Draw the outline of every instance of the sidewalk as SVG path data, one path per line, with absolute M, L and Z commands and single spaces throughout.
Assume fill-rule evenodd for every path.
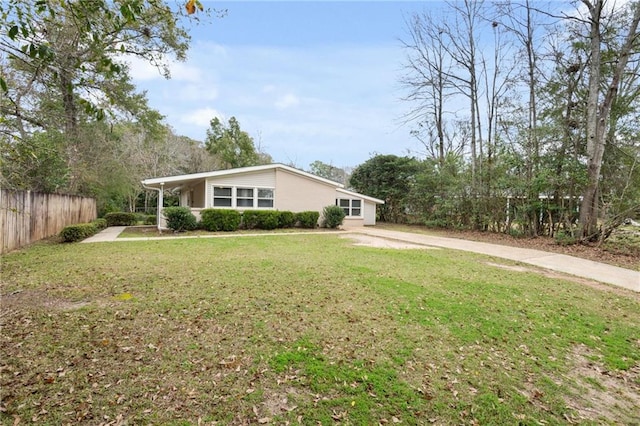
M 412 233 L 379 229 L 368 227 L 350 228 L 349 231 L 377 237 L 402 241 L 422 245 L 474 252 L 525 263 L 551 270 L 561 272 L 580 277 L 590 279 L 640 292 L 640 272 L 566 255 L 535 250 L 450 238 L 439 237 Z
M 528 249 L 472 241 L 381 229 L 369 227 L 359 227 L 355 228 L 348 228 L 347 232 L 357 233 L 385 239 L 405 242 L 419 245 L 445 248 L 479 253 L 529 264 L 547 269 L 597 281 L 640 292 L 640 271 L 636 271 L 566 255 Z M 110 227 L 91 237 L 81 243 L 107 242 L 116 240 L 118 236 L 126 227 Z M 124 238 L 117 241 L 124 241 L 157 240 L 157 238 Z M 202 237 L 165 237 L 161 239 L 194 238 L 212 238 L 220 236 Z M 242 234 L 242 236 L 265 235 L 293 235 L 289 234 Z M 223 237 L 232 237 L 235 235 L 231 234 Z
M 126 226 L 111 226 L 113 227 L 108 227 L 96 234 L 80 242 L 83 243 L 106 242 L 115 241 L 120 234 L 126 229 Z

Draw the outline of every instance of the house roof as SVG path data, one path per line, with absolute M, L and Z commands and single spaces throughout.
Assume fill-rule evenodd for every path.
M 379 204 L 384 204 L 385 201 L 344 189 L 344 185 L 340 183 L 314 175 L 310 173 L 279 163 L 272 164 L 246 167 L 182 175 L 170 176 L 146 179 L 141 181 L 142 185 L 148 188 L 158 188 L 163 187 L 167 189 L 177 188 L 189 182 L 215 177 L 230 176 L 240 174 L 244 174 L 269 170 L 279 169 L 310 179 L 335 187 L 337 191 L 346 195 L 358 197 Z
M 352 196 L 364 199 L 372 202 L 378 204 L 385 204 L 385 201 L 383 200 L 372 197 L 359 193 L 340 188 L 337 188 L 336 191 L 340 193 L 344 193 L 345 195 Z
M 174 188 L 180 186 L 186 182 L 214 177 L 229 176 L 275 169 L 280 169 L 333 186 L 337 188 L 344 188 L 343 184 L 323 178 L 301 170 L 279 163 L 272 164 L 246 167 L 223 170 L 220 170 L 190 174 L 144 179 L 141 183 L 145 186 L 158 188 L 163 185 L 167 188 Z

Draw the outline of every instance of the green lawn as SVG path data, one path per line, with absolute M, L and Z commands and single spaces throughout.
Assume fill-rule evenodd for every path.
M 197 424 L 495 424 L 640 423 L 640 295 L 618 289 L 605 290 L 525 272 L 515 272 L 486 264 L 506 262 L 468 253 L 440 250 L 393 250 L 357 247 L 335 234 L 257 237 L 135 241 L 94 244 L 42 244 L 2 257 L 2 300 L 0 344 L 0 424 L 26 423 Z

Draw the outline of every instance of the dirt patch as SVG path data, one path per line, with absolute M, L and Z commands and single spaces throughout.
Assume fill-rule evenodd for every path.
M 383 238 L 360 234 L 349 234 L 341 237 L 342 238 L 347 238 L 355 241 L 354 245 L 359 246 L 396 249 L 439 249 L 434 247 L 409 243 L 396 240 L 392 240 Z
M 262 412 L 258 411 L 254 406 L 254 412 L 257 416 L 265 419 L 269 419 L 272 417 L 282 415 L 283 413 L 295 411 L 298 407 L 295 402 L 295 400 L 301 397 L 300 392 L 295 387 L 288 387 L 288 388 L 275 391 L 266 390 L 264 396 L 264 400 L 261 405 L 263 409 Z
M 587 421 L 603 421 L 621 424 L 638 424 L 640 420 L 640 370 L 640 363 L 627 370 L 608 371 L 595 352 L 584 345 L 577 345 L 570 357 L 574 364 L 571 377 L 567 379 L 573 382 L 568 384 L 573 388 L 573 392 L 565 397 L 567 406 L 575 410 L 577 414 L 577 418 L 571 420 L 576 423 Z
M 528 268 L 523 266 L 499 264 L 491 262 L 485 262 L 487 265 L 511 271 L 522 272 L 538 272 L 536 273 L 542 272 L 539 270 L 535 270 L 532 268 Z
M 71 301 L 62 299 L 52 298 L 43 291 L 31 290 L 16 291 L 0 296 L 0 311 L 4 313 L 13 310 L 35 308 L 42 308 L 61 311 L 70 311 L 79 309 L 89 304 L 89 302 L 83 301 Z

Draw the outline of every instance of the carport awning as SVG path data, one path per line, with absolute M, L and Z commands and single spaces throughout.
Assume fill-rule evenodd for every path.
M 172 177 L 168 178 L 159 178 L 147 179 L 142 181 L 142 185 L 148 188 L 158 189 L 162 188 L 165 190 L 171 190 L 175 189 L 180 188 L 186 185 L 193 185 L 205 180 L 204 178 L 186 177 L 179 179 L 174 179 L 180 177 Z

